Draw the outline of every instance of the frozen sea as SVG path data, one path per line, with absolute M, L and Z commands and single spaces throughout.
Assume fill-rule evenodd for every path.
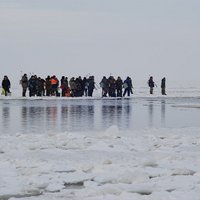
M 99 89 L 95 93 L 93 98 L 65 98 L 47 97 L 22 98 L 17 90 L 9 97 L 0 96 L 0 200 L 14 200 L 19 199 L 26 200 L 42 200 L 51 199 L 62 200 L 66 199 L 73 200 L 130 200 L 163 200 L 188 199 L 195 200 L 200 199 L 200 122 L 200 91 L 198 87 L 186 87 L 169 87 L 167 96 L 161 96 L 157 90 L 153 96 L 148 95 L 148 90 L 142 87 L 134 90 L 134 94 L 129 98 L 101 98 Z

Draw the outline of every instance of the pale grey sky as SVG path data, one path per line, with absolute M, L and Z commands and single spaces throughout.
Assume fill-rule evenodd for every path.
M 1 57 L 0 62 L 0 77 L 6 74 L 12 79 L 20 79 L 20 73 L 34 73 L 44 77 L 55 74 L 60 78 L 61 75 L 70 76 L 84 76 L 89 73 L 100 79 L 103 75 L 108 76 L 111 74 L 115 76 L 121 75 L 124 79 L 128 74 L 135 80 L 146 80 L 150 74 L 159 79 L 166 75 L 167 80 L 199 80 L 200 64 L 200 1 L 198 0 L 0 0 L 0 53 Z

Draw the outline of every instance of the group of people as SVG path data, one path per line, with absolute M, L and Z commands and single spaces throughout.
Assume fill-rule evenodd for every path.
M 118 97 L 130 96 L 130 94 L 133 94 L 133 90 L 132 79 L 128 76 L 123 82 L 120 76 L 118 76 L 116 80 L 113 76 L 111 76 L 108 78 L 107 78 L 104 76 L 100 83 L 100 85 L 102 89 L 102 97 L 108 97 L 106 96 L 113 97 Z M 151 75 L 148 81 L 148 85 L 150 89 L 150 94 L 153 94 L 154 87 L 157 86 L 154 81 L 152 76 Z M 166 95 L 166 79 L 164 76 L 161 81 L 161 93 L 162 95 Z
M 80 76 L 76 78 L 74 77 L 68 79 L 68 77 L 62 76 L 60 82 L 55 75 L 51 76 L 48 76 L 44 79 L 36 75 L 32 75 L 29 79 L 26 73 L 21 77 L 20 83 L 22 87 L 22 96 L 25 97 L 28 89 L 29 93 L 29 97 L 36 96 L 51 96 L 74 97 L 78 97 L 87 96 L 92 97 L 94 89 L 96 89 L 96 84 L 93 76 L 85 77 L 83 78 Z M 104 76 L 99 84 L 101 88 L 102 92 L 102 97 L 119 97 L 130 96 L 130 94 L 133 94 L 133 89 L 132 80 L 129 76 L 123 81 L 119 75 L 116 79 L 112 76 L 107 78 Z M 6 96 L 11 94 L 10 90 L 11 84 L 9 78 L 5 75 L 2 82 L 2 94 Z M 154 88 L 156 85 L 151 75 L 148 81 L 148 85 L 150 89 L 150 94 L 154 94 L 153 93 Z M 166 95 L 165 89 L 166 87 L 166 80 L 164 76 L 161 81 L 161 94 Z
M 44 79 L 33 74 L 29 80 L 26 73 L 25 73 L 20 81 L 21 86 L 22 84 L 22 96 L 25 97 L 27 89 L 29 90 L 29 95 L 30 97 L 35 96 L 59 96 L 66 97 L 64 96 L 71 97 L 75 97 L 88 96 L 92 97 L 93 95 L 93 91 L 95 88 L 94 76 L 89 76 L 89 78 L 84 77 L 83 80 L 80 75 L 78 78 L 72 77 L 72 78 L 68 80 L 68 77 L 62 76 L 60 82 L 58 79 L 55 75 L 51 76 L 47 76 L 46 79 Z
M 127 93 L 127 96 L 130 96 L 130 94 L 133 94 L 132 87 L 133 89 L 132 81 L 130 77 L 129 76 L 123 81 L 119 75 L 116 80 L 113 76 L 111 76 L 108 78 L 107 78 L 104 76 L 101 81 L 100 84 L 101 89 L 102 87 L 102 97 L 108 97 L 106 96 L 113 97 L 121 97 L 126 95 Z M 124 88 L 124 92 L 123 90 Z

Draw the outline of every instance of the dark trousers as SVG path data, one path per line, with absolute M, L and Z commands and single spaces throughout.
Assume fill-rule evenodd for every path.
M 117 89 L 117 97 L 122 97 L 122 89 Z
M 126 94 L 126 92 L 128 96 L 130 96 L 131 90 L 130 88 L 126 88 L 124 91 L 123 96 L 127 95 Z
M 153 94 L 153 87 L 150 87 L 150 94 Z
M 161 91 L 162 95 L 166 95 L 165 88 L 162 88 Z
M 7 97 L 10 92 L 9 88 L 4 88 L 5 93 L 5 97 L 6 95 Z
M 22 96 L 25 97 L 26 95 L 27 87 L 23 87 L 22 92 Z

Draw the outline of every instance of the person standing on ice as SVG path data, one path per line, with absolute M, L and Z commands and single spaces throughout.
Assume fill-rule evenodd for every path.
M 161 93 L 162 95 L 166 95 L 166 90 L 165 92 L 166 86 L 166 78 L 164 78 L 166 77 L 162 78 L 161 83 Z
M 27 74 L 24 74 L 21 79 L 20 82 L 20 83 L 22 86 L 22 97 L 26 97 L 26 93 L 28 86 L 28 79 Z
M 84 95 L 87 96 L 88 96 L 88 85 L 89 85 L 88 81 L 86 77 L 83 78 L 84 91 Z
M 10 81 L 6 75 L 5 75 L 3 80 L 2 83 L 2 88 L 3 88 L 5 93 L 4 93 L 6 97 L 9 93 L 10 95 L 10 89 L 11 85 Z
M 91 97 L 93 96 L 93 92 L 95 88 L 95 85 L 94 76 L 90 76 L 88 80 L 88 96 Z
M 132 83 L 132 79 L 128 76 L 125 81 L 124 80 L 123 86 L 125 90 L 124 89 L 123 98 L 126 94 L 126 92 L 129 97 L 131 92 L 132 95 L 133 94 L 132 87 L 133 89 Z
M 120 76 L 119 75 L 116 81 L 116 87 L 117 93 L 117 97 L 122 97 L 122 90 L 123 82 Z
M 61 96 L 64 97 L 66 96 L 67 86 L 68 88 L 68 82 L 65 76 L 62 76 L 61 81 L 60 79 L 61 85 L 60 87 L 62 92 L 61 91 Z
M 32 75 L 28 82 L 29 93 L 29 97 L 35 96 L 37 92 L 36 84 L 37 76 L 36 75 Z
M 109 89 L 109 81 L 108 80 L 104 75 L 100 83 L 100 87 L 102 88 L 102 97 L 107 97 L 107 96 Z
M 148 85 L 150 88 L 150 94 L 153 94 L 153 91 L 155 84 L 153 80 L 153 76 L 150 76 L 150 77 L 148 81 Z
M 116 97 L 116 81 L 114 77 L 112 76 L 111 75 L 108 79 L 109 87 L 109 97 Z
M 58 88 L 59 84 L 59 82 L 56 76 L 57 75 L 53 75 L 51 78 L 51 95 L 54 96 L 59 96 Z

